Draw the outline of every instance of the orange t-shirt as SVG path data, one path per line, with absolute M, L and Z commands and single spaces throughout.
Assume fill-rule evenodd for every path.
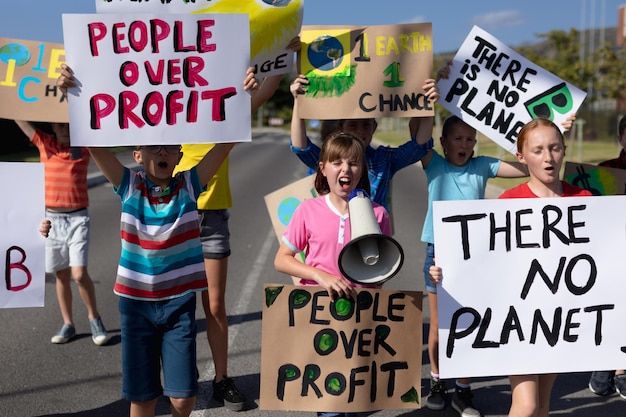
M 73 208 L 77 209 L 88 207 L 89 203 L 88 199 L 87 176 L 90 154 L 86 148 L 61 146 L 54 137 L 36 129 L 34 136 L 29 140 L 38 148 L 40 155 L 40 160 L 44 165 L 45 197 L 45 207 L 60 208 Z

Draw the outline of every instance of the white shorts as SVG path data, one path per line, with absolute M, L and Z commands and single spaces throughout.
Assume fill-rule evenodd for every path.
M 82 209 L 74 212 L 65 213 L 46 211 L 46 218 L 50 220 L 52 226 L 46 241 L 46 273 L 53 273 L 74 266 L 87 266 L 89 238 L 89 232 L 90 220 L 87 209 Z

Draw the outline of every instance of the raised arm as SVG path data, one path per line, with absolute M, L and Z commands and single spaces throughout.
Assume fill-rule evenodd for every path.
M 17 125 L 27 137 L 29 140 L 34 137 L 35 132 L 35 128 L 33 124 L 27 121 L 19 120 L 14 120 Z
M 429 141 L 432 135 L 433 121 L 433 117 L 431 116 L 417 118 L 417 117 L 411 118 L 409 122 L 409 129 L 411 138 L 415 137 L 418 144 L 423 144 Z M 427 79 L 422 87 L 424 94 L 428 99 L 432 106 L 439 100 L 439 90 L 434 79 Z
M 203 186 L 206 186 L 210 180 L 215 174 L 235 144 L 233 143 L 218 143 L 208 152 L 205 155 L 196 166 L 200 181 Z
M 114 187 L 118 187 L 122 180 L 124 172 L 124 167 L 114 154 L 106 148 L 93 147 L 88 149 L 94 161 L 106 178 Z M 76 82 L 74 77 L 73 72 L 69 66 L 65 64 L 61 64 L 61 72 L 57 80 L 57 85 L 63 94 L 67 95 L 67 89 L 76 86 Z
M 306 133 L 306 122 L 298 116 L 298 104 L 297 95 L 306 93 L 306 89 L 309 82 L 306 76 L 299 74 L 290 86 L 290 90 L 294 98 L 291 126 L 291 142 L 293 147 L 302 149 L 307 147 L 308 143 Z
M 266 101 L 270 99 L 278 87 L 282 78 L 282 75 L 275 75 L 273 76 L 265 77 L 257 91 L 252 96 L 251 105 L 251 109 L 252 113 L 256 112 Z
M 572 128 L 576 119 L 576 113 L 571 113 L 563 123 L 562 121 L 562 126 L 563 128 L 565 133 L 571 131 Z
M 63 63 L 60 67 L 61 69 L 59 77 L 57 79 L 57 85 L 62 93 L 67 96 L 67 89 L 76 86 L 76 81 L 73 74 L 72 70 L 67 64 Z
M 111 151 L 106 148 L 94 147 L 87 148 L 88 149 L 94 161 L 100 170 L 112 185 L 117 188 L 120 184 L 123 178 L 124 172 L 124 166 Z
M 498 171 L 496 176 L 504 178 L 518 178 L 525 177 L 529 175 L 527 167 L 522 163 L 517 161 L 513 162 L 505 161 L 501 161 Z

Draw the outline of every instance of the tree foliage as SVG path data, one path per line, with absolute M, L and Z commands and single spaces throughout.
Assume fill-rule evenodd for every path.
M 605 97 L 612 98 L 624 98 L 626 91 L 626 48 L 616 48 L 606 43 L 598 52 L 597 72 L 596 83 L 596 89 L 604 94 Z
M 531 61 L 581 89 L 593 94 L 588 99 L 592 101 L 601 98 L 617 98 L 624 97 L 624 88 L 626 84 L 626 49 L 618 48 L 608 43 L 601 45 L 594 45 L 592 56 L 581 55 L 581 33 L 575 29 L 570 29 L 569 31 L 555 30 L 537 36 L 544 41 L 536 45 L 517 48 L 519 52 Z

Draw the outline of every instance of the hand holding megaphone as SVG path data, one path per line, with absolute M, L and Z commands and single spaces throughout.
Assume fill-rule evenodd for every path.
M 397 241 L 390 237 L 382 234 L 374 213 L 371 201 L 365 191 L 361 189 L 356 189 L 349 195 L 348 205 L 351 228 L 351 240 L 341 251 L 338 261 L 341 272 L 348 279 L 359 284 L 381 284 L 396 275 L 403 263 L 403 250 Z

